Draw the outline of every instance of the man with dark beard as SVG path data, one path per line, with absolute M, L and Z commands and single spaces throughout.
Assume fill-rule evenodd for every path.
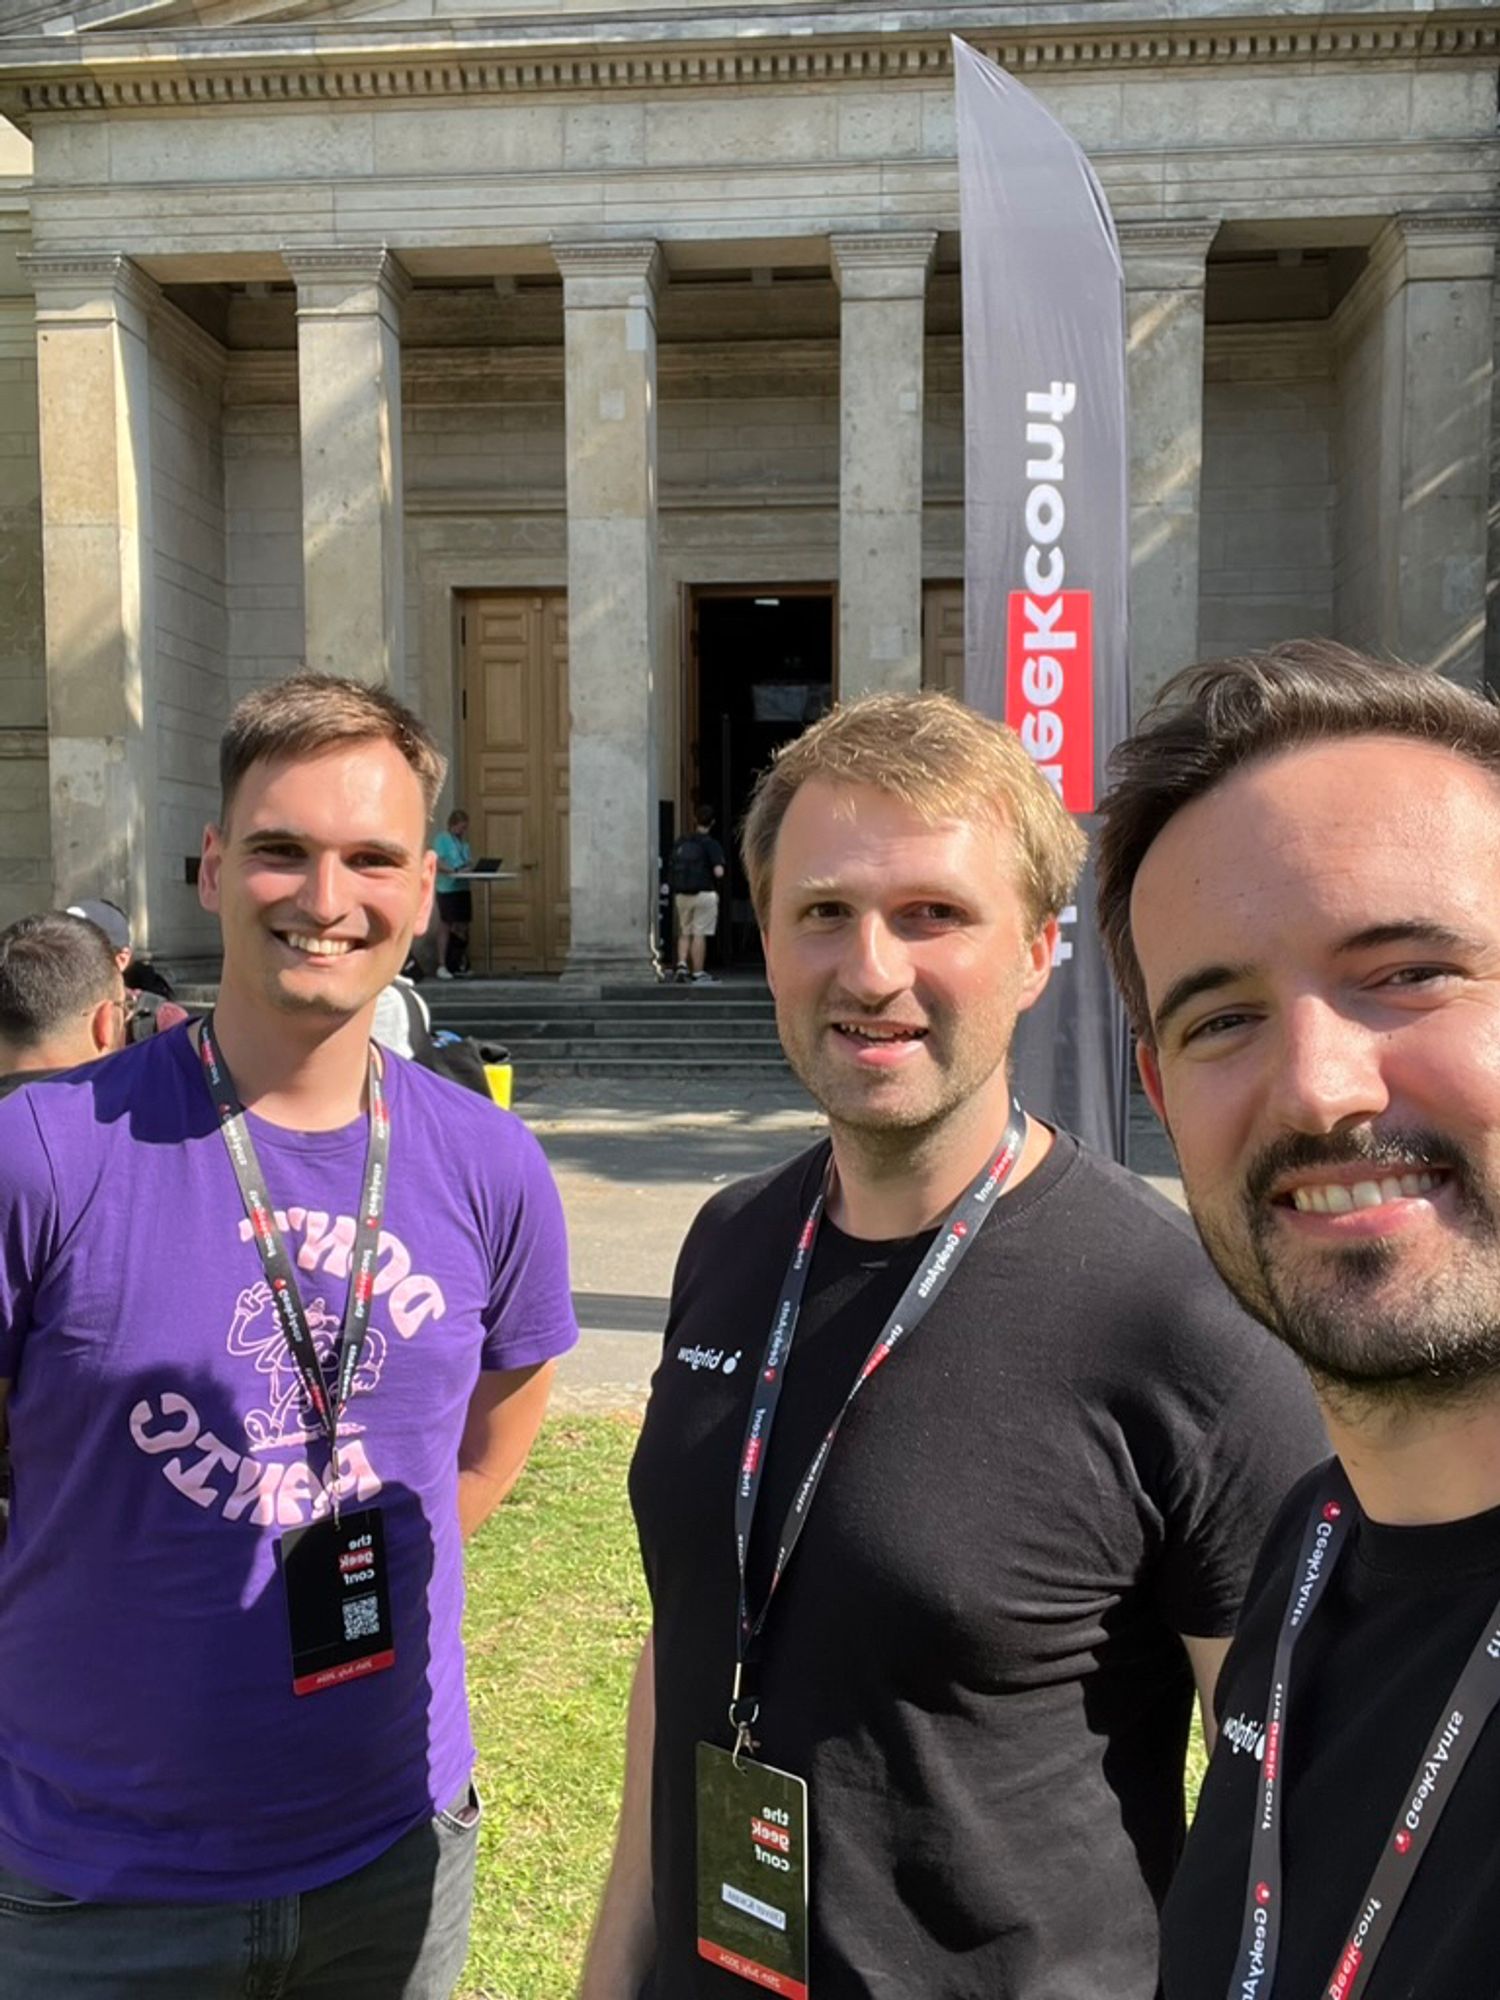
M 1474 2000 L 1496 1993 L 1493 1915 L 1500 1887 L 1500 1522 L 1500 711 L 1432 674 L 1309 641 L 1180 675 L 1117 757 L 1100 857 L 1100 918 L 1138 1033 L 1142 1080 L 1175 1144 L 1190 1204 L 1208 1250 L 1232 1290 L 1308 1367 L 1338 1456 L 1294 1491 L 1265 1544 L 1218 1691 L 1219 1742 L 1163 1922 L 1166 2000 Z
M 830 1138 L 778 1171 L 722 1191 L 696 1220 L 678 1264 L 663 1355 L 630 1481 L 655 1619 L 632 1704 L 619 1841 L 582 1988 L 587 2000 L 734 2000 L 750 1989 L 841 2000 L 1152 2000 L 1157 1985 L 1157 1909 L 1183 1838 L 1182 1775 L 1194 1679 L 1207 1700 L 1262 1526 L 1324 1443 L 1298 1370 L 1221 1293 L 1186 1221 L 1142 1184 L 1013 1105 L 1006 1069 L 1017 1018 L 1043 991 L 1083 851 L 1081 837 L 1016 736 L 942 696 L 875 696 L 833 713 L 792 744 L 759 782 L 742 841 L 787 1059 L 828 1115 Z

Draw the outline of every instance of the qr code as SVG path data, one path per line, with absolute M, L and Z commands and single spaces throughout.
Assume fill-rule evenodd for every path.
M 375 1636 L 379 1630 L 379 1606 L 377 1597 L 373 1594 L 347 1600 L 342 1604 L 344 1635 L 346 1641 Z

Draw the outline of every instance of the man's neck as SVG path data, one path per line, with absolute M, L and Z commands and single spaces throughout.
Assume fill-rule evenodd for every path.
M 847 1234 L 863 1240 L 886 1241 L 912 1236 L 939 1223 L 994 1154 L 1005 1126 L 1010 1104 L 1008 1093 L 980 1092 L 939 1127 L 919 1133 L 900 1131 L 876 1132 L 832 1125 L 835 1176 L 829 1218 Z M 1022 1154 L 1006 1185 L 1008 1192 L 1035 1170 L 1052 1146 L 1053 1134 L 1028 1116 Z
M 373 1004 L 345 1021 L 293 1014 L 268 1016 L 261 1008 L 246 1005 L 231 988 L 223 988 L 214 1009 L 214 1025 L 221 1051 L 242 1103 L 270 1123 L 298 1131 L 334 1130 L 355 1121 L 365 1108 Z
M 1365 1514 L 1375 1522 L 1392 1525 L 1427 1525 L 1461 1520 L 1500 1506 L 1500 1387 L 1488 1387 L 1464 1399 L 1432 1404 L 1408 1402 L 1386 1406 L 1358 1403 L 1331 1391 L 1321 1398 L 1330 1439 Z
M 80 1067 L 96 1059 L 104 1053 L 90 1039 L 82 1043 L 61 1041 L 39 1043 L 23 1049 L 7 1048 L 0 1054 L 0 1073 L 6 1074 L 62 1071 Z

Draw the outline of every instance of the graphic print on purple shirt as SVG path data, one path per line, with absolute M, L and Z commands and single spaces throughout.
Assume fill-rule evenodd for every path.
M 473 1762 L 463 1681 L 456 1448 L 479 1371 L 524 1367 L 562 1353 L 575 1339 L 560 1202 L 540 1148 L 519 1121 L 431 1073 L 390 1060 L 391 1172 L 371 1334 L 339 1432 L 340 1495 L 349 1506 L 378 1505 L 385 1527 L 397 1664 L 306 1704 L 291 1693 L 285 1601 L 274 1558 L 277 1536 L 326 1513 L 328 1454 L 273 1315 L 231 1166 L 185 1029 L 0 1104 L 0 1378 L 9 1378 L 14 1495 L 9 1536 L 0 1556 L 0 1861 L 68 1895 L 126 1900 L 241 1900 L 305 1890 L 354 1871 L 454 1798 Z M 250 1118 L 325 1369 L 338 1343 L 366 1142 L 365 1120 L 333 1132 L 293 1134 Z

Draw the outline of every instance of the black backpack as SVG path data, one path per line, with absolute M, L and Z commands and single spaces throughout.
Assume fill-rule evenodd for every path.
M 685 836 L 677 841 L 672 848 L 668 865 L 669 885 L 674 894 L 696 894 L 714 888 L 713 867 L 702 839 L 695 836 Z
M 408 1033 L 414 1062 L 486 1098 L 491 1098 L 489 1082 L 485 1072 L 486 1063 L 500 1063 L 509 1060 L 509 1052 L 504 1046 L 464 1036 L 438 1041 L 428 1027 L 424 1011 L 415 995 L 398 981 L 395 986 L 407 1013 Z

